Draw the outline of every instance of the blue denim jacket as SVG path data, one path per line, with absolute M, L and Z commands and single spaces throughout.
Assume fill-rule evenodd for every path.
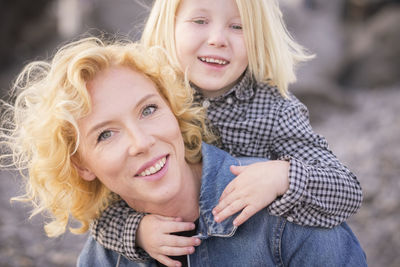
M 230 165 L 246 165 L 267 159 L 253 158 L 234 158 L 227 153 L 217 148 L 204 143 L 202 151 L 203 159 L 202 182 L 199 203 L 200 214 L 197 235 L 202 241 L 193 254 L 188 256 L 189 266 L 367 266 L 365 255 L 358 241 L 346 223 L 331 229 L 307 227 L 296 225 L 280 217 L 269 215 L 266 209 L 261 210 L 238 228 L 233 226 L 232 222 L 236 215 L 220 223 L 215 222 L 211 211 L 217 204 L 220 196 L 227 184 L 235 177 L 229 170 Z M 78 266 L 155 266 L 153 261 L 149 262 L 132 262 L 112 251 L 106 249 L 90 237 L 81 253 L 78 262 Z

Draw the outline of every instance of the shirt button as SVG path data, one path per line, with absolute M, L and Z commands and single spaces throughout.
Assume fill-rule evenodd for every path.
M 287 221 L 288 221 L 292 223 L 294 221 L 293 217 L 289 216 L 287 217 Z
M 202 104 L 202 105 L 204 108 L 208 108 L 210 105 L 210 104 L 209 100 L 204 100 Z
M 228 100 L 226 100 L 228 104 L 232 104 L 233 103 L 233 99 L 230 97 L 228 98 L 226 99 Z

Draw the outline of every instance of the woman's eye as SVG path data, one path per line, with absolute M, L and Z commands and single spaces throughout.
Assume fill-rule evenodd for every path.
M 97 142 L 100 142 L 106 140 L 112 136 L 112 131 L 108 130 L 101 132 L 98 137 L 97 140 Z
M 150 105 L 148 106 L 147 106 L 143 109 L 142 114 L 143 117 L 146 117 L 151 115 L 152 114 L 157 110 L 157 106 L 155 105 Z

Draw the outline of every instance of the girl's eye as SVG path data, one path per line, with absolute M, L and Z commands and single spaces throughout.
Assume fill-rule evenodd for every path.
M 231 28 L 235 30 L 242 30 L 242 25 L 240 24 L 234 24 L 230 26 L 232 27 Z
M 98 137 L 97 140 L 98 143 L 103 141 L 106 140 L 112 136 L 112 131 L 108 130 L 104 130 L 106 131 L 101 132 Z
M 154 113 L 157 109 L 157 106 L 155 105 L 149 105 L 145 107 L 142 112 L 142 116 L 145 117 L 149 116 Z
M 195 19 L 191 21 L 194 23 L 199 24 L 201 25 L 206 24 L 207 24 L 207 23 L 206 19 Z

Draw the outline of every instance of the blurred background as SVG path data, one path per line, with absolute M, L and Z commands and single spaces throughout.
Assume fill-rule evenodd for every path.
M 358 177 L 364 191 L 364 201 L 361 210 L 348 221 L 366 252 L 369 266 L 400 266 L 400 178 L 400 0 L 280 0 L 286 22 L 290 31 L 297 40 L 317 56 L 314 60 L 300 66 L 298 70 L 298 82 L 290 88 L 309 108 L 311 121 L 315 131 L 325 136 L 334 152 Z M 138 39 L 152 0 L 0 0 L 0 94 L 5 100 L 8 96 L 10 85 L 17 74 L 28 61 L 50 58 L 60 45 L 87 32 L 96 35 L 104 34 L 112 36 L 116 33 L 128 36 L 134 40 Z M 73 266 L 87 236 L 78 236 L 68 233 L 56 239 L 48 239 L 43 232 L 43 217 L 37 216 L 29 220 L 29 207 L 19 203 L 10 203 L 10 198 L 21 193 L 18 175 L 12 172 L 0 172 L 0 266 Z

